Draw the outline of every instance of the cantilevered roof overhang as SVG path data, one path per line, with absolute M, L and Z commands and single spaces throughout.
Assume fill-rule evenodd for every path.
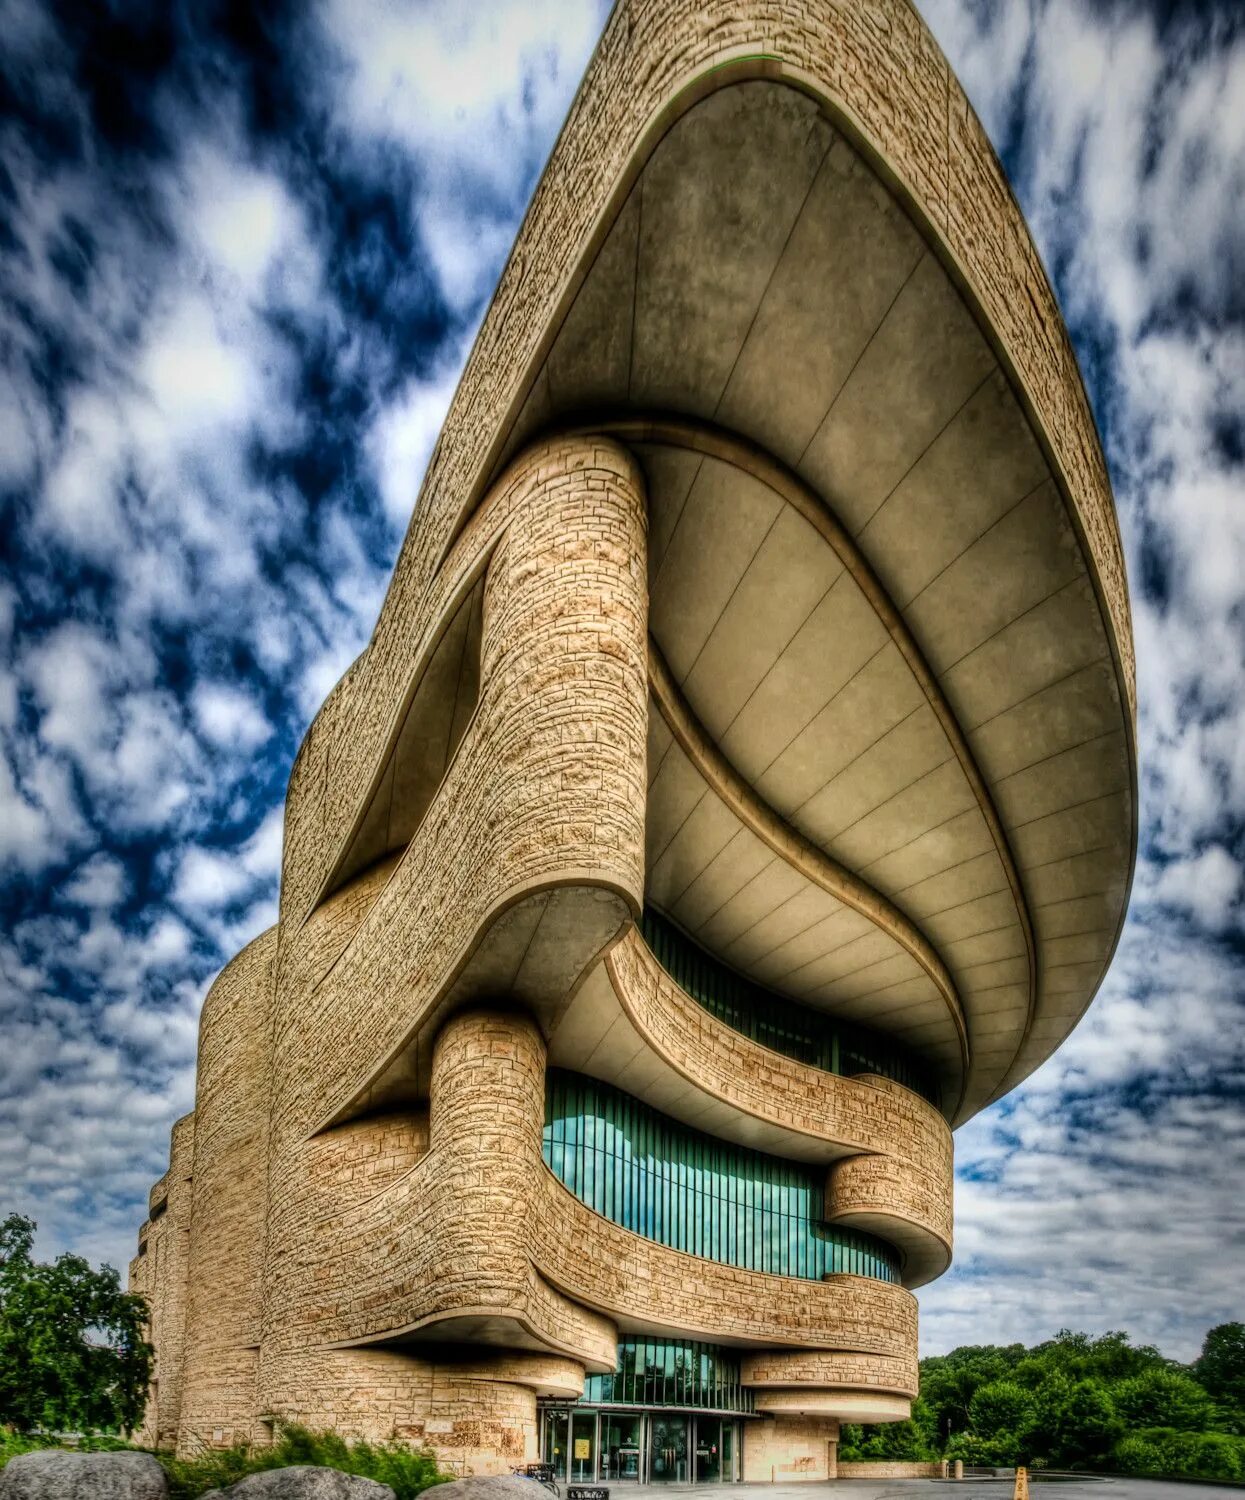
M 405 692 L 402 623 L 490 482 L 531 438 L 572 428 L 613 433 L 639 454 L 648 485 L 651 672 L 647 895 L 702 945 L 742 972 L 809 1005 L 894 1034 L 940 1071 L 947 1115 L 961 1121 L 1031 1073 L 1076 1023 L 1101 981 L 1123 923 L 1137 838 L 1132 634 L 1116 518 L 1084 389 L 1049 286 L 1000 167 L 939 52 L 908 4 L 772 6 L 768 22 L 735 20 L 727 7 L 666 1 L 616 8 L 528 213 L 445 424 L 373 643 L 342 687 L 392 706 L 349 748 L 356 795 L 321 860 L 323 880 L 357 828 Z M 306 910 L 315 882 L 282 893 Z

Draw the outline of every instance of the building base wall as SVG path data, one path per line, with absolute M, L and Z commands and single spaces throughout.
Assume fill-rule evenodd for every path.
M 503 1377 L 525 1374 L 509 1356 L 498 1358 L 496 1378 L 487 1372 L 488 1360 L 474 1359 L 469 1367 L 422 1359 L 397 1349 L 318 1350 L 301 1361 L 299 1397 L 283 1410 L 216 1426 L 183 1423 L 177 1449 L 185 1457 L 210 1449 L 271 1441 L 280 1424 L 296 1424 L 314 1431 L 333 1431 L 345 1438 L 381 1442 L 393 1440 L 432 1450 L 443 1470 L 460 1475 L 508 1474 L 513 1466 L 538 1459 L 536 1390 Z
M 750 1421 L 746 1424 L 743 1443 L 743 1481 L 750 1482 L 822 1481 L 837 1478 L 837 1450 L 840 1428 L 837 1420 L 819 1416 L 785 1415 Z

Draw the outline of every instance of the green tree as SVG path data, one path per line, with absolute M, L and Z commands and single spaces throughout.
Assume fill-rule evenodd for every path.
M 1027 1432 L 1032 1422 L 1034 1406 L 1032 1394 L 1013 1381 L 1000 1379 L 978 1387 L 969 1404 L 970 1429 L 977 1435 L 988 1439 L 1007 1434 L 1019 1437 Z
M 845 1424 L 842 1429 L 838 1454 L 846 1461 L 873 1460 L 929 1461 L 940 1457 L 940 1446 L 937 1440 L 933 1411 L 919 1396 L 912 1404 L 911 1418 L 907 1421 L 867 1426 Z
M 1098 1462 L 1110 1451 L 1123 1430 L 1107 1387 L 1098 1379 L 1071 1380 L 1065 1373 L 1057 1372 L 1044 1381 L 1036 1392 L 1031 1443 L 1034 1456 L 1044 1458 L 1056 1465 L 1075 1465 Z
M 1111 1392 L 1117 1415 L 1128 1428 L 1135 1429 L 1159 1427 L 1202 1432 L 1213 1427 L 1216 1414 L 1213 1404 L 1203 1387 L 1188 1375 L 1175 1370 L 1154 1369 L 1115 1383 Z
M 1193 1366 L 1193 1372 L 1199 1382 L 1213 1398 L 1228 1407 L 1245 1408 L 1245 1323 L 1231 1322 L 1215 1326 L 1207 1333 L 1200 1356 Z
M 106 1265 L 95 1271 L 83 1258 L 64 1253 L 49 1265 L 32 1260 L 34 1221 L 12 1214 L 0 1224 L 0 1423 L 26 1433 L 37 1427 L 87 1431 L 135 1428 L 141 1418 L 150 1377 L 152 1350 L 143 1337 L 147 1310 L 142 1298 L 122 1291 L 117 1271 Z

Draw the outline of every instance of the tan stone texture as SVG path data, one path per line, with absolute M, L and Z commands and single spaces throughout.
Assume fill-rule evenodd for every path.
M 148 1298 L 151 1309 L 147 1337 L 155 1349 L 151 1393 L 139 1439 L 156 1447 L 174 1446 L 179 1430 L 185 1373 L 185 1345 L 192 1216 L 191 1199 L 195 1120 L 193 1113 L 178 1120 L 171 1131 L 169 1171 L 150 1189 L 149 1216 L 140 1233 L 140 1254 L 130 1264 L 130 1288 Z
M 143 1438 L 183 1450 L 265 1439 L 282 1420 L 429 1445 L 456 1472 L 496 1473 L 537 1456 L 540 1398 L 576 1399 L 588 1373 L 613 1370 L 619 1333 L 733 1345 L 760 1415 L 744 1425 L 746 1480 L 834 1478 L 840 1420 L 900 1420 L 916 1390 L 916 1286 L 943 1272 L 952 1252 L 951 1128 L 1025 1077 L 1067 1035 L 1100 983 L 1124 914 L 1136 837 L 1134 671 L 1124 567 L 1105 469 L 1073 354 L 1038 257 L 982 128 L 909 0 L 618 0 L 535 195 L 441 433 L 372 641 L 316 714 L 293 765 L 287 797 L 279 922 L 225 968 L 203 1005 L 195 1112 L 178 1123 L 129 1279 L 149 1299 L 157 1360 Z M 824 1220 L 871 1232 L 899 1251 L 903 1285 L 859 1276 L 779 1277 L 677 1252 L 592 1212 L 541 1158 L 547 1068 L 589 1073 L 692 1128 L 825 1170 Z M 715 960 L 767 989 L 908 1049 L 938 1081 L 939 1107 L 874 1073 L 840 1077 L 768 1050 L 717 1020 L 664 970 L 635 927 L 646 900 Z

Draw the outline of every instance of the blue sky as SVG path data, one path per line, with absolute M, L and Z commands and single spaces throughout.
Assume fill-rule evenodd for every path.
M 35 1215 L 44 1252 L 67 1247 L 123 1265 L 131 1253 L 148 1185 L 164 1169 L 168 1124 L 192 1106 L 197 1013 L 210 978 L 238 946 L 274 920 L 283 789 L 302 732 L 326 691 L 366 641 L 441 418 L 512 238 L 605 16 L 596 0 L 319 0 L 319 4 L 62 5 L 0 0 L 0 686 L 0 1208 Z M 1130 564 L 1139 663 L 1142 841 L 1129 924 L 1108 983 L 1074 1038 L 1022 1088 L 958 1133 L 957 1266 L 921 1295 L 923 1350 L 1119 1327 L 1188 1359 L 1211 1323 L 1245 1316 L 1245 943 L 1242 929 L 1245 787 L 1245 14 L 1238 6 L 1109 0 L 924 0 L 922 8 L 999 147 L 1058 290 L 1104 435 Z

